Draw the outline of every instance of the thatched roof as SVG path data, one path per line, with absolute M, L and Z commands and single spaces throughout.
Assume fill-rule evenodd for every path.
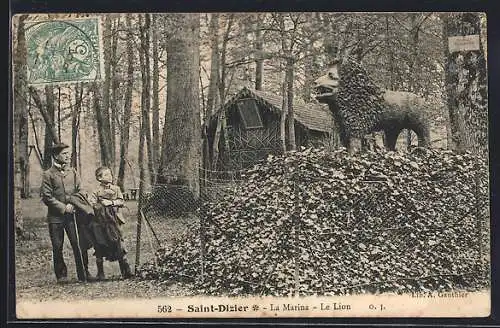
M 310 130 L 325 132 L 329 133 L 332 131 L 334 124 L 332 115 L 328 109 L 322 105 L 318 104 L 301 104 L 294 101 L 293 107 L 296 121 L 305 127 Z M 257 103 L 264 106 L 271 111 L 280 114 L 282 110 L 283 98 L 272 93 L 258 90 L 254 90 L 244 87 L 234 96 L 219 109 L 215 115 L 219 114 L 222 110 L 226 110 L 240 99 L 245 98 L 252 98 L 256 99 Z

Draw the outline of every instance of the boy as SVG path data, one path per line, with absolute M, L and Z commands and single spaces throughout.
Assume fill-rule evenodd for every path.
M 95 173 L 96 179 L 101 183 L 89 198 L 89 201 L 94 208 L 95 216 L 91 223 L 91 227 L 94 237 L 94 244 L 96 259 L 97 271 L 97 280 L 105 280 L 103 265 L 104 256 L 108 261 L 118 261 L 122 276 L 126 279 L 132 277 L 131 270 L 126 258 L 126 251 L 122 244 L 123 238 L 119 226 L 125 223 L 124 222 L 119 211 L 119 207 L 123 207 L 124 203 L 122 192 L 117 185 L 112 184 L 113 177 L 110 168 L 102 166 L 98 168 Z

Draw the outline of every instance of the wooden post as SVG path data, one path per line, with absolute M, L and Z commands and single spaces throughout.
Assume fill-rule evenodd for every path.
M 140 252 L 141 242 L 142 222 L 142 218 L 141 214 L 142 210 L 142 188 L 143 184 L 141 180 L 139 191 L 139 198 L 137 214 L 136 236 L 136 246 L 135 263 L 135 267 L 134 269 L 136 274 L 140 263 Z
M 137 215 L 136 243 L 135 269 L 136 274 L 140 263 L 140 251 L 141 241 L 142 221 L 142 217 L 141 215 L 143 203 L 144 187 L 145 174 L 144 163 L 144 147 L 145 131 L 143 122 L 141 122 L 140 129 L 139 153 L 138 157 L 138 161 L 140 169 L 139 195 Z

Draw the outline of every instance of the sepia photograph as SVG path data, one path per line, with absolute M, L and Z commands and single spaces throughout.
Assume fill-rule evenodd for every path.
M 11 16 L 12 159 L 15 238 L 14 255 L 16 315 L 18 319 L 175 318 L 404 317 L 489 317 L 491 309 L 490 209 L 488 123 L 487 16 L 481 12 L 273 12 L 147 13 L 27 13 Z

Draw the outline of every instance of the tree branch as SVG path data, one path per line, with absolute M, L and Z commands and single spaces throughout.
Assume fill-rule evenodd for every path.
M 60 138 L 59 140 L 58 134 L 55 128 L 53 120 L 52 120 L 47 112 L 43 103 L 37 91 L 33 87 L 29 87 L 29 92 L 37 107 L 38 107 L 47 127 L 49 128 L 49 132 L 55 144 L 60 143 Z

